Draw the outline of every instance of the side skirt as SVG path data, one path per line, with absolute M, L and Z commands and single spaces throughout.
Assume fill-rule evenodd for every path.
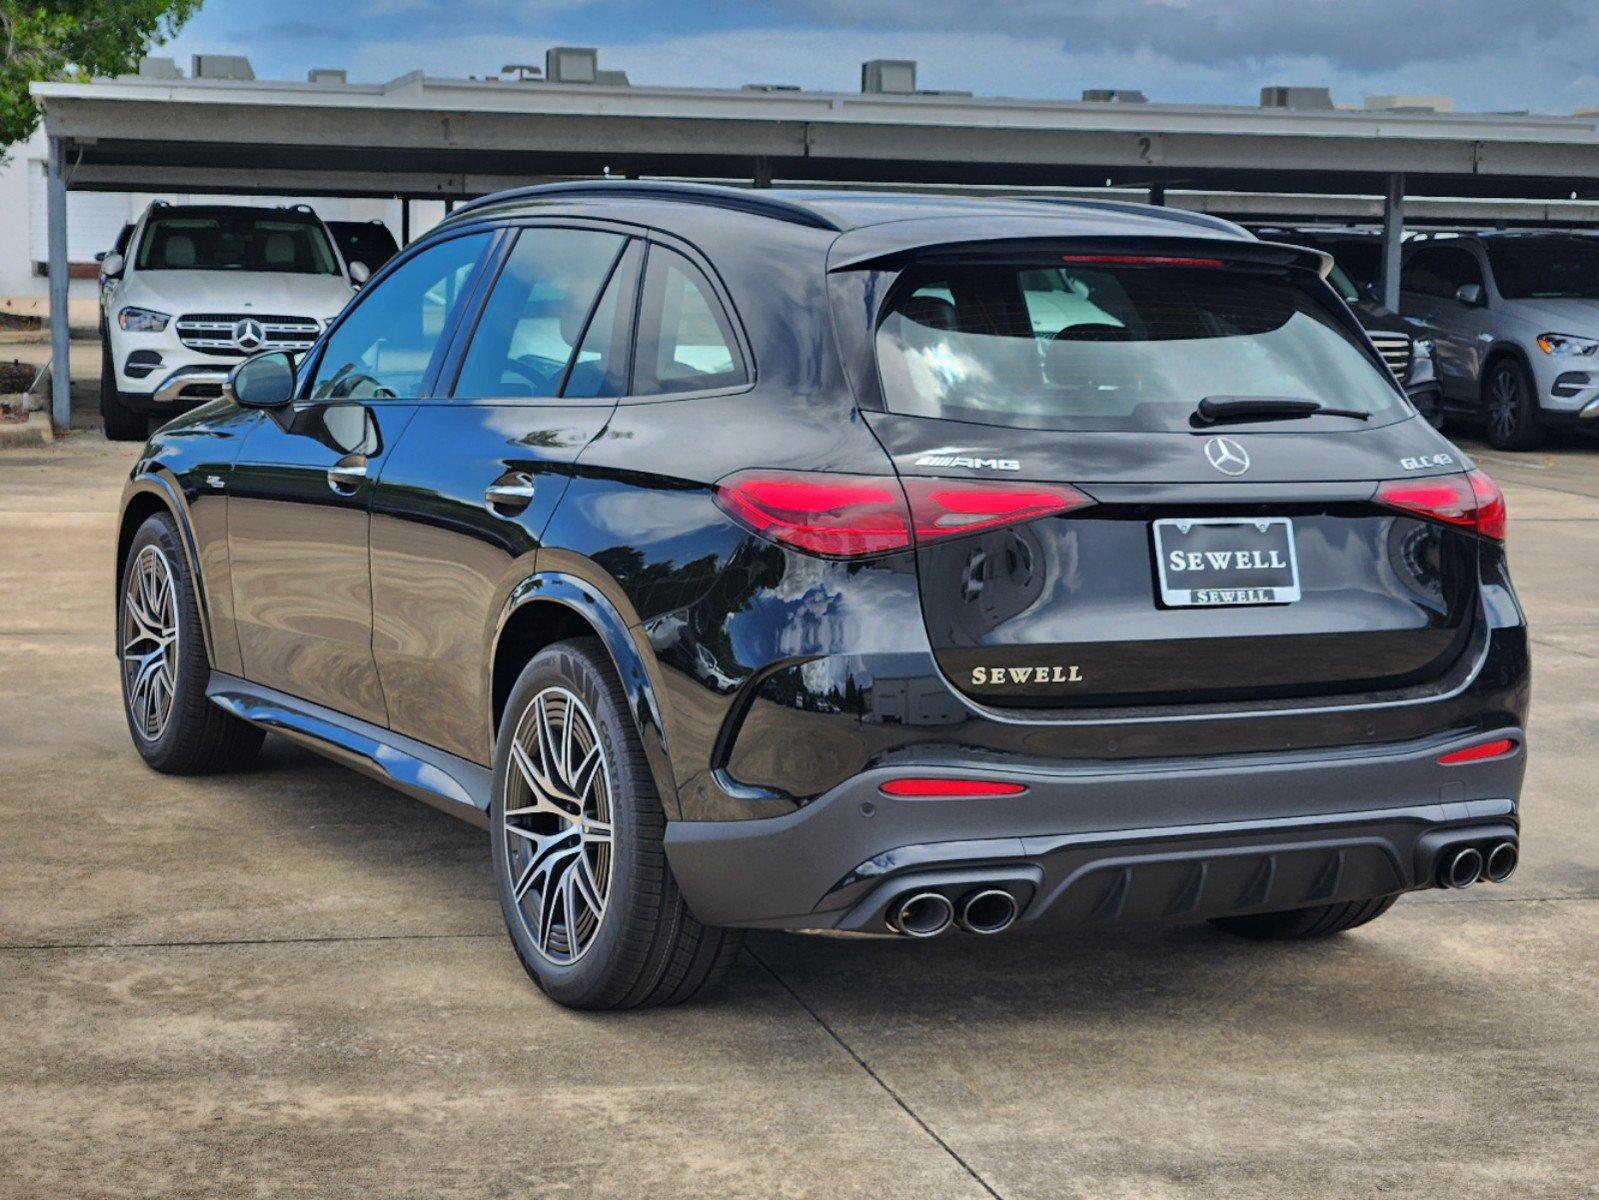
M 224 710 L 263 729 L 283 735 L 327 757 L 479 827 L 486 828 L 492 785 L 492 770 L 357 718 L 224 673 L 212 672 L 206 696 Z

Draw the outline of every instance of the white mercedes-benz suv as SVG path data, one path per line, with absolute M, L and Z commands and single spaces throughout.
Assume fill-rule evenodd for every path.
M 124 253 L 111 253 L 103 260 L 101 410 L 108 439 L 144 440 L 151 415 L 164 419 L 220 393 L 228 372 L 245 357 L 266 350 L 307 350 L 369 274 L 364 264 L 344 262 L 325 224 L 309 206 L 267 207 L 168 204 L 156 201 L 134 227 Z

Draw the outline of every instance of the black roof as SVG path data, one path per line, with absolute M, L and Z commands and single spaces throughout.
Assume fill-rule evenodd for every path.
M 1118 233 L 1130 236 L 1148 235 L 1155 224 L 1165 236 L 1195 235 L 1251 240 L 1252 236 L 1236 224 L 1207 214 L 1113 200 L 969 197 L 935 194 L 799 189 L 752 189 L 668 181 L 597 180 L 544 184 L 485 195 L 455 209 L 447 223 L 492 211 L 498 214 L 537 209 L 555 201 L 633 203 L 642 201 L 731 211 L 837 233 L 908 220 L 996 217 L 1058 218 L 1070 234 L 1074 216 L 1094 235 Z

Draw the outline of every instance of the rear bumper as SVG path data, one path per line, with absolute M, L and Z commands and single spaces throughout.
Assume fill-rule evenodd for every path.
M 1136 764 L 1089 764 L 1044 771 L 938 761 L 862 773 L 791 814 L 767 819 L 669 823 L 666 848 L 676 877 L 694 913 L 709 924 L 884 931 L 887 906 L 910 889 L 1003 885 L 1018 898 L 1021 922 L 1065 927 L 1113 920 L 1196 919 L 1372 897 L 1429 886 L 1442 848 L 1518 837 L 1518 799 L 1526 760 L 1521 730 L 1508 730 L 1403 746 Z M 995 778 L 1026 784 L 1026 794 L 1002 798 L 898 799 L 879 793 L 880 783 L 905 774 Z M 1439 754 L 1493 736 L 1513 736 L 1519 748 L 1506 758 L 1447 767 L 1436 763 Z

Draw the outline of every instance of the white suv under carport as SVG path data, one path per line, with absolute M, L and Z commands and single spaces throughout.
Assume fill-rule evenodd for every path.
M 126 254 L 109 254 L 103 263 L 101 408 L 107 436 L 114 440 L 143 440 L 151 416 L 167 417 L 219 394 L 228 372 L 243 358 L 263 350 L 304 351 L 353 294 L 352 265 L 347 267 L 325 225 L 310 208 L 155 204 L 147 209 L 128 241 Z
M 1503 233 L 1428 238 L 1407 246 L 1402 275 L 1401 313 L 1405 318 L 1425 324 L 1434 333 L 1437 368 L 1446 412 L 1467 413 L 1484 420 L 1489 441 L 1500 449 L 1523 450 L 1537 447 L 1550 427 L 1579 425 L 1599 429 L 1599 240 L 1577 234 Z

